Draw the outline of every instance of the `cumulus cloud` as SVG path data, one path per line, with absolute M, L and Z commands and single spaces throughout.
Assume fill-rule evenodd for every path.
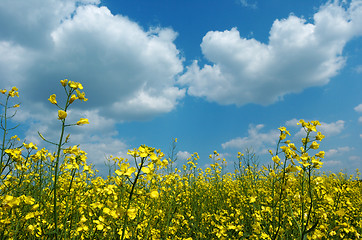
M 100 0 L 29 0 L 25 1 L 4 0 L 0 2 L 0 20 L 2 24 L 0 31 L 0 81 L 2 88 L 17 86 L 20 94 L 21 108 L 14 119 L 29 127 L 24 136 L 27 140 L 40 143 L 37 130 L 51 140 L 59 138 L 59 122 L 57 118 L 57 108 L 46 100 L 54 92 L 61 107 L 64 102 L 64 90 L 58 81 L 65 78 L 83 83 L 88 102 L 83 103 L 73 102 L 67 117 L 68 123 L 75 123 L 81 116 L 89 119 L 90 125 L 68 128 L 73 143 L 79 144 L 89 151 L 93 162 L 103 162 L 105 154 L 122 154 L 126 152 L 127 145 L 117 138 L 116 123 L 128 120 L 146 120 L 173 110 L 185 94 L 185 90 L 176 86 L 176 76 L 183 71 L 183 59 L 174 43 L 178 33 L 169 28 L 156 27 L 144 30 L 140 25 L 121 15 L 114 15 L 106 6 L 100 6 Z
M 330 150 L 326 151 L 325 156 L 329 158 L 333 157 L 337 155 L 340 155 L 344 153 L 349 152 L 352 150 L 353 150 L 353 148 L 346 146 L 344 147 L 340 147 L 333 149 L 328 149 Z
M 183 161 L 184 160 L 189 159 L 187 158 L 191 157 L 191 153 L 190 153 L 187 151 L 179 151 L 177 154 L 177 158 Z
M 361 112 L 362 114 L 362 103 L 360 104 L 353 109 L 357 112 Z
M 52 91 L 60 94 L 59 80 L 66 78 L 82 82 L 89 100 L 86 107 L 94 110 L 98 110 L 100 114 L 120 121 L 125 120 L 139 120 L 148 119 L 158 115 L 172 111 L 186 91 L 175 86 L 175 76 L 183 71 L 183 59 L 173 42 L 178 34 L 169 28 L 152 28 L 146 31 L 136 23 L 121 15 L 113 15 L 108 8 L 98 6 L 99 1 L 83 0 L 84 1 L 69 0 L 63 1 L 53 0 L 45 2 L 37 0 L 32 0 L 23 2 L 4 1 L 0 2 L 0 15 L 5 26 L 0 31 L 0 73 L 2 77 L 2 85 L 16 84 L 20 90 L 27 89 L 22 94 L 25 99 L 33 103 L 44 101 Z M 25 21 L 18 15 L 24 12 Z
M 277 130 L 271 130 L 268 132 L 260 132 L 260 130 L 264 128 L 264 124 L 259 124 L 255 126 L 253 125 L 249 125 L 248 133 L 248 137 L 238 137 L 231 140 L 222 144 L 222 148 L 224 149 L 228 148 L 232 148 L 241 150 L 252 147 L 256 153 L 260 154 L 264 154 L 267 153 L 270 148 L 275 146 L 277 142 L 279 135 L 279 131 Z
M 338 120 L 338 121 L 330 123 L 321 122 L 321 124 L 322 125 L 318 126 L 319 131 L 321 131 L 324 135 L 328 136 L 332 136 L 340 134 L 344 129 L 345 128 L 344 123 L 345 125 L 345 121 L 341 120 Z
M 299 122 L 299 120 L 298 120 L 296 118 L 286 121 L 286 126 L 292 127 L 296 127 L 299 125 L 297 125 Z
M 205 98 L 209 101 L 221 104 L 234 104 L 239 106 L 249 103 L 268 105 L 282 99 L 287 94 L 300 92 L 309 87 L 325 85 L 344 65 L 346 60 L 342 53 L 345 44 L 352 38 L 362 34 L 361 16 L 362 10 L 362 4 L 360 0 L 353 0 L 347 8 L 343 7 L 336 1 L 321 7 L 319 11 L 314 15 L 314 23 L 309 23 L 304 19 L 293 15 L 281 20 L 275 20 L 270 31 L 269 42 L 265 44 L 254 39 L 248 39 L 241 37 L 239 31 L 235 28 L 223 31 L 210 31 L 205 35 L 201 44 L 202 51 L 206 59 L 212 63 L 200 67 L 197 61 L 187 67 L 187 71 L 179 78 L 179 82 L 188 87 L 187 91 L 189 95 Z

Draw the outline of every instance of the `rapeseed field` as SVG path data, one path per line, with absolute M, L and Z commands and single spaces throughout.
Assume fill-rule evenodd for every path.
M 299 124 L 305 131 L 305 136 L 299 143 L 293 143 L 288 139 L 290 134 L 285 127 L 279 127 L 280 135 L 275 151 L 270 151 L 270 164 L 261 167 L 251 164 L 244 166 L 238 165 L 232 173 L 224 171 L 227 163 L 215 150 L 210 156 L 211 166 L 205 169 L 198 168 L 199 155 L 195 152 L 180 169 L 173 168 L 173 159 L 165 157 L 161 150 L 143 145 L 128 151 L 129 159 L 112 156 L 108 159 L 116 168 L 105 178 L 97 176 L 97 171 L 92 165 L 87 163 L 87 154 L 76 145 L 68 146 L 69 135 L 66 135 L 66 128 L 88 124 L 88 119 L 81 118 L 77 123 L 67 123 L 68 111 L 74 101 L 87 102 L 82 84 L 65 79 L 59 82 L 65 91 L 65 106 L 58 105 L 56 94 L 50 95 L 48 101 L 58 109 L 58 119 L 61 129 L 58 140 L 47 139 L 46 133 L 38 133 L 42 140 L 54 146 L 55 151 L 40 149 L 33 143 L 20 142 L 19 138 L 10 134 L 9 121 L 19 104 L 13 102 L 19 96 L 18 89 L 2 90 L 2 104 L 1 126 L 3 133 L 1 145 L 0 174 L 0 239 L 182 239 L 186 240 L 209 239 L 359 239 L 362 232 L 362 183 L 359 179 L 359 172 L 354 176 L 348 176 L 342 173 L 336 174 L 326 174 L 321 171 L 325 153 L 319 149 L 324 135 L 318 131 L 319 122 L 299 120 Z M 247 156 L 240 152 L 236 157 L 240 163 L 245 162 Z

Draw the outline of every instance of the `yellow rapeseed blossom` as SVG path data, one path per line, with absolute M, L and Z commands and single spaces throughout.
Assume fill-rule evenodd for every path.
M 150 192 L 150 197 L 155 199 L 156 198 L 160 197 L 159 196 L 159 194 L 157 190 L 154 190 Z
M 77 94 L 77 98 L 80 99 L 80 100 L 85 102 L 89 100 L 86 98 L 85 99 L 85 94 L 83 91 L 82 93 L 78 90 L 76 90 Z
M 311 149 L 318 149 L 319 148 L 319 144 L 316 142 L 314 140 L 310 146 Z
M 73 89 L 83 89 L 83 87 L 81 83 L 72 81 L 68 81 L 69 88 L 70 87 Z
M 272 160 L 277 164 L 281 163 L 280 162 L 280 160 L 279 156 L 276 156 L 272 157 Z
M 49 98 L 48 100 L 53 104 L 57 104 L 56 95 L 54 94 L 52 94 Z
M 89 124 L 89 123 L 88 119 L 84 118 L 80 118 L 80 119 L 76 124 L 78 125 Z
M 316 156 L 322 158 L 324 158 L 325 152 L 323 151 L 321 151 L 314 156 Z
M 76 95 L 74 94 L 73 93 L 69 100 L 69 102 L 70 104 L 74 102 L 77 98 L 78 99 Z
M 135 208 L 131 208 L 127 210 L 127 214 L 130 219 L 132 220 L 136 218 L 137 214 L 137 209 Z
M 66 112 L 62 110 L 58 110 L 58 119 L 61 120 L 66 118 L 67 117 L 67 113 Z
M 68 79 L 63 79 L 65 80 L 60 80 L 60 82 L 64 88 L 67 84 L 68 82 Z
M 146 174 L 150 173 L 150 169 L 147 167 L 142 167 L 141 171 Z
M 27 149 L 33 149 L 37 150 L 38 149 L 36 145 L 35 145 L 31 142 L 28 144 L 23 143 L 24 147 Z
M 12 87 L 12 88 L 8 93 L 9 96 L 11 97 L 15 97 L 15 96 L 19 97 L 18 88 L 16 87 Z

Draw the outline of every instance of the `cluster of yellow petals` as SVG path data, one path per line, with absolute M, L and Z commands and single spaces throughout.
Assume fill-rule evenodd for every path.
M 81 92 L 77 89 L 83 89 L 82 83 L 71 81 L 67 80 L 69 79 L 65 79 L 60 81 L 61 84 L 65 89 L 68 85 L 74 92 L 75 90 L 76 94 L 71 94 L 68 103 L 71 104 L 76 100 L 78 99 L 84 102 L 88 100 L 85 96 L 85 92 Z M 59 111 L 58 109 L 58 118 L 59 120 L 63 120 L 67 118 L 67 113 L 64 109 L 60 109 Z M 56 94 L 52 94 L 48 99 L 49 102 L 55 105 L 57 105 Z M 81 118 L 76 124 L 76 125 L 80 125 L 89 124 L 89 120 L 85 118 Z
M 18 88 L 14 86 L 10 91 L 5 90 L 7 89 L 0 89 L 0 91 L 2 94 L 6 94 L 8 92 L 8 96 L 11 97 L 15 97 L 15 96 L 19 97 Z

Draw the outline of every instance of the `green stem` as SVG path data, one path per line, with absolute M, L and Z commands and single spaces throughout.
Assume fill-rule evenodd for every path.
M 135 179 L 132 185 L 131 191 L 130 193 L 128 202 L 125 214 L 124 226 L 123 227 L 121 239 L 122 240 L 124 239 L 125 232 L 127 225 L 128 221 L 128 217 L 127 212 L 130 207 L 132 198 L 133 196 L 134 190 L 138 179 L 140 175 L 141 170 L 146 159 L 146 157 L 142 157 L 141 160 L 141 164 L 139 168 L 138 167 L 137 176 L 136 174 Z
M 62 128 L 60 137 L 59 142 L 57 145 L 58 146 L 56 158 L 54 173 L 53 196 L 53 216 L 55 227 L 55 240 L 57 240 L 58 234 L 57 217 L 57 188 L 58 174 L 60 155 L 61 149 L 63 144 L 63 140 L 65 128 L 66 127 L 65 123 L 65 119 L 62 119 Z M 65 113 L 67 109 L 70 104 L 69 103 L 70 97 L 72 93 L 75 90 L 70 90 L 69 93 L 67 91 L 67 99 L 66 104 L 64 109 Z
M 5 166 L 3 169 L 3 160 L 5 148 L 5 141 L 7 133 L 7 110 L 9 95 L 6 100 L 6 103 L 4 107 L 4 126 L 2 126 L 4 132 L 3 134 L 3 138 L 1 152 L 0 169 L 0 174 L 2 174 L 5 168 Z
M 54 172 L 54 176 L 53 193 L 53 203 L 54 207 L 53 208 L 53 216 L 55 227 L 55 239 L 57 239 L 58 232 L 57 223 L 57 190 L 58 172 L 59 164 L 61 147 L 64 133 L 65 126 L 65 120 L 62 120 L 62 128 L 59 142 L 58 146 L 57 155 Z

